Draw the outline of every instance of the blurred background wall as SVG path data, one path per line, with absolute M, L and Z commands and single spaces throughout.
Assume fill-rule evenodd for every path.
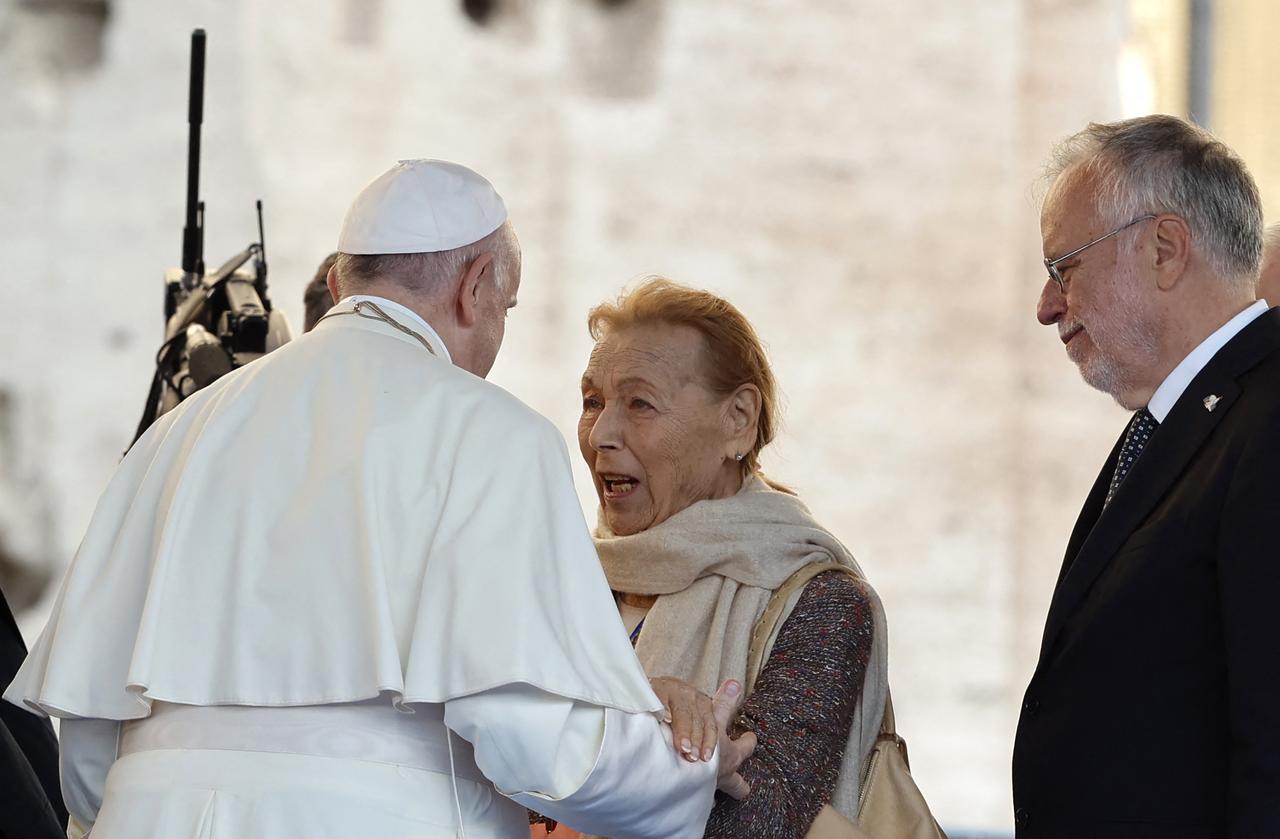
M 1263 86 L 1279 60 L 1269 37 L 1280 31 L 1280 12 L 1267 0 L 897 0 L 890 2 L 738 0 L 0 0 L 0 348 L 0 582 L 33 639 L 94 506 L 140 415 L 162 330 L 161 273 L 179 262 L 184 192 L 188 35 L 198 25 L 210 32 L 202 173 L 211 266 L 254 239 L 253 199 L 265 199 L 272 297 L 299 327 L 303 286 L 334 243 L 344 210 L 356 191 L 400 157 L 454 158 L 485 173 L 505 196 L 525 251 L 522 297 L 492 379 L 552 418 L 573 444 L 588 307 L 651 272 L 722 293 L 742 308 L 767 341 L 786 400 L 785 431 L 764 458 L 769 473 L 794 487 L 861 559 L 889 609 L 894 697 L 920 784 L 946 827 L 1010 831 L 1009 757 L 1022 690 L 1033 668 L 1047 604 L 1077 509 L 1126 417 L 1079 381 L 1054 334 L 1033 320 L 1043 279 L 1034 181 L 1051 143 L 1092 121 L 1157 111 L 1197 115 L 1250 161 L 1272 213 L 1280 212 L 1280 154 L 1269 141 L 1279 119 Z M 589 518 L 596 507 L 585 467 L 576 476 Z

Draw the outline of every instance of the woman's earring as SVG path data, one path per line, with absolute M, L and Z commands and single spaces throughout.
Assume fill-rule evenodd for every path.
M 735 460 L 740 463 L 742 462 L 744 458 L 744 454 L 739 453 L 735 456 Z

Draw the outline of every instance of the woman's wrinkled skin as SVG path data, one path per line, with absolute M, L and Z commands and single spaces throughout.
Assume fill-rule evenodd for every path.
M 704 370 L 707 362 L 703 335 L 689 325 L 649 323 L 609 330 L 595 346 L 582 379 L 583 407 L 578 429 L 580 450 L 591 471 L 606 523 L 616 536 L 633 535 L 660 523 L 698 501 L 727 498 L 742 488 L 743 469 L 739 460 L 755 447 L 762 399 L 757 386 L 743 383 L 730 394 L 715 393 L 708 385 Z M 743 698 L 740 684 L 731 680 L 722 684 L 715 697 L 708 697 L 680 680 L 656 676 L 650 683 L 666 708 L 675 748 L 688 760 L 710 760 L 718 747 L 720 754 L 718 789 L 734 798 L 744 798 L 751 788 L 736 770 L 756 746 L 755 737 L 749 733 L 735 740 L 725 733 Z M 627 602 L 647 608 L 657 598 L 619 593 Z
M 583 407 L 579 425 L 579 447 L 590 469 L 607 525 L 616 535 L 630 535 L 650 528 L 698 501 L 730 497 L 741 489 L 743 474 L 736 456 L 748 453 L 755 445 L 761 399 L 757 387 L 746 383 L 728 396 L 711 392 L 703 374 L 705 359 L 704 339 L 696 329 L 681 324 L 650 323 L 609 331 L 596 345 L 582 380 Z

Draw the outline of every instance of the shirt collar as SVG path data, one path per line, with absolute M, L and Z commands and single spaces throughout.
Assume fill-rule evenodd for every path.
M 437 349 L 441 358 L 452 364 L 452 359 L 448 349 L 443 340 L 430 324 L 419 315 L 402 304 L 384 297 L 372 295 L 357 294 L 342 298 L 338 305 L 363 301 L 369 301 L 384 309 L 389 314 L 406 319 L 404 325 L 423 333 L 423 337 Z
M 1163 423 L 1175 404 L 1195 377 L 1222 347 L 1269 307 L 1265 300 L 1259 299 L 1232 318 L 1204 340 L 1178 364 L 1157 389 L 1149 401 L 1147 408 L 1157 421 Z

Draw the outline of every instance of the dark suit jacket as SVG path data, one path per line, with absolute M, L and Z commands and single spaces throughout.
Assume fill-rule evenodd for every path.
M 1089 494 L 1072 535 L 1046 623 L 1038 665 L 1025 695 L 1012 760 L 1017 839 L 1280 837 L 1280 310 L 1270 309 L 1230 340 L 1198 374 L 1152 437 L 1105 511 L 1103 505 L 1121 441 Z M 1211 412 L 1203 400 L 1216 394 L 1218 401 Z
M 0 839 L 39 839 L 64 837 L 67 816 L 60 790 L 57 743 L 50 722 L 0 699 Z M 7 687 L 28 653 L 15 620 L 4 598 L 0 594 L 0 691 Z

